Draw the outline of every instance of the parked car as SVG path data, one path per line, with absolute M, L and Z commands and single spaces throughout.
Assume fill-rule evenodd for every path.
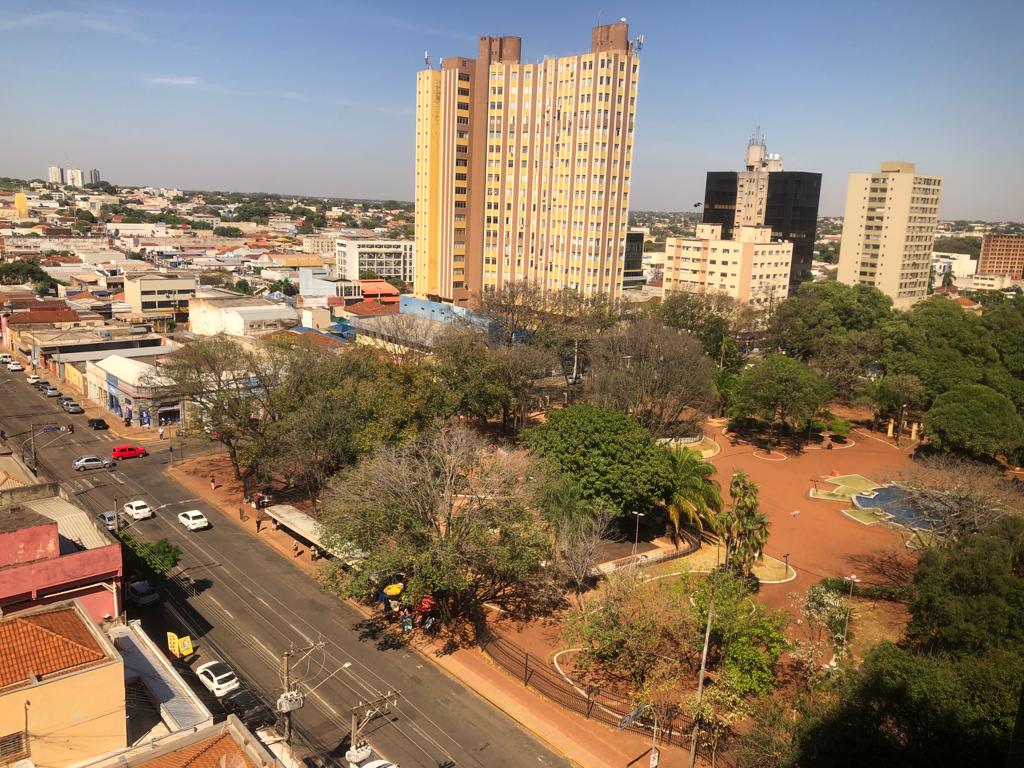
M 117 530 L 117 516 L 115 511 L 105 511 L 98 514 L 97 518 L 102 526 L 111 531 Z
M 33 373 L 33 374 L 28 375 L 26 380 L 28 384 L 33 386 L 38 383 L 41 379 L 38 375 Z
M 10 363 L 13 359 L 9 353 L 0 353 L 0 363 L 6 365 Z
M 78 404 L 74 401 L 65 401 L 62 406 L 68 414 L 80 414 L 84 413 L 84 409 Z
M 210 523 L 203 513 L 198 510 L 190 510 L 179 513 L 177 517 L 179 522 L 190 531 L 201 530 L 209 527 Z
M 196 669 L 196 673 L 203 685 L 218 698 L 222 697 L 231 692 L 240 688 L 241 682 L 228 665 L 218 660 L 201 665 Z
M 138 580 L 129 583 L 127 590 L 127 598 L 129 602 L 140 607 L 144 607 L 158 603 L 160 599 L 159 595 L 149 582 L 145 580 Z
M 125 445 L 113 446 L 111 453 L 111 458 L 115 460 L 121 460 L 129 458 L 135 458 L 149 456 L 145 448 L 139 446 Z
M 277 720 L 277 714 L 248 688 L 242 686 L 223 696 L 221 703 L 226 713 L 233 714 L 247 726 L 252 731 L 274 725 Z
M 154 513 L 150 506 L 146 502 L 139 500 L 126 503 L 123 507 L 124 513 L 135 520 L 147 519 L 153 517 Z
M 8 370 L 12 372 L 19 372 L 24 371 L 24 367 L 17 361 L 11 361 L 8 365 Z
M 385 760 L 375 760 L 363 765 L 362 768 L 399 768 L 398 764 Z
M 74 470 L 79 472 L 93 469 L 112 468 L 116 465 L 111 459 L 104 459 L 94 455 L 84 455 L 77 458 L 71 463 Z
M 94 430 L 105 430 L 109 429 L 109 426 L 105 420 L 101 418 L 90 418 L 87 422 L 88 427 Z
M 72 401 L 75 399 L 69 396 L 61 395 L 56 400 L 57 404 L 62 406 L 66 402 Z
M 51 386 L 49 382 L 43 379 L 38 379 L 33 386 L 37 389 L 41 391 L 45 390 Z
M 60 397 L 61 393 L 55 386 L 49 386 L 42 392 L 48 397 Z

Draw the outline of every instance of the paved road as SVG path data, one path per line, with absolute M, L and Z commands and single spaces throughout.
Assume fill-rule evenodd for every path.
M 127 442 L 109 433 L 88 431 L 84 416 L 67 416 L 55 403 L 24 383 L 24 375 L 0 369 L 0 424 L 8 436 L 8 445 L 17 451 L 31 422 L 65 425 L 74 421 L 77 432 L 36 435 L 39 467 L 58 480 L 81 507 L 93 513 L 109 509 L 140 498 L 157 510 L 155 518 L 131 524 L 135 534 L 145 539 L 166 538 L 183 548 L 182 568 L 197 586 L 195 595 L 172 588 L 165 599 L 186 621 L 202 655 L 224 658 L 271 703 L 281 690 L 281 656 L 293 648 L 292 677 L 307 694 L 307 705 L 293 716 L 299 739 L 329 764 L 341 764 L 352 707 L 392 689 L 402 695 L 388 716 L 375 719 L 368 728 L 369 741 L 381 754 L 407 768 L 535 766 L 569 766 L 566 762 L 519 727 L 514 721 L 418 654 L 408 649 L 382 647 L 365 633 L 359 612 L 324 593 L 304 574 L 202 501 L 189 497 L 187 490 L 162 472 L 170 456 L 151 443 L 152 456 L 122 462 L 115 471 L 72 472 L 70 462 L 81 454 L 109 455 L 111 445 Z M 177 512 L 200 508 L 213 523 L 210 530 L 189 533 L 176 523 Z

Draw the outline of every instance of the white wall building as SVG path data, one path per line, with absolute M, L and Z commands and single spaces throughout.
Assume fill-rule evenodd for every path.
M 361 273 L 372 272 L 381 278 L 396 277 L 407 283 L 412 283 L 414 278 L 413 267 L 414 242 L 409 240 L 362 239 L 352 238 L 337 238 L 335 244 L 335 261 L 338 277 L 351 280 L 359 279 Z
M 191 332 L 197 335 L 210 336 L 221 333 L 237 337 L 262 335 L 291 327 L 299 323 L 298 311 L 288 305 L 271 302 L 263 299 L 240 296 L 225 298 L 195 298 L 189 301 L 189 327 Z
M 48 181 L 51 183 L 62 184 L 64 181 L 64 170 L 59 166 L 50 166 L 48 169 Z
M 84 186 L 84 176 L 81 169 L 71 168 L 65 169 L 65 183 L 70 186 L 80 188 Z

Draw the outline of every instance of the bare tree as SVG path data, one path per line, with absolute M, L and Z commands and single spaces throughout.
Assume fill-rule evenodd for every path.
M 946 456 L 934 456 L 918 460 L 895 475 L 891 479 L 909 492 L 904 502 L 918 519 L 940 534 L 943 541 L 954 541 L 969 533 L 985 528 L 1004 516 L 1024 514 L 1024 495 L 1011 481 L 1007 480 L 1003 471 L 992 466 L 961 458 Z
M 590 517 L 570 521 L 559 529 L 556 535 L 556 549 L 560 564 L 573 585 L 581 610 L 586 611 L 584 594 L 590 581 L 595 575 L 595 569 L 599 562 L 601 546 L 609 532 L 613 515 L 612 510 L 600 505 Z
M 679 433 L 711 407 L 714 398 L 712 382 L 714 366 L 704 353 L 699 342 L 687 332 L 667 327 L 654 317 L 644 314 L 625 322 L 601 337 L 595 345 L 591 358 L 593 366 L 588 388 L 595 402 L 631 413 L 656 436 L 667 436 Z
M 489 451 L 480 436 L 456 424 L 450 424 L 410 445 L 382 446 L 346 474 L 334 480 L 328 493 L 322 531 L 333 549 L 354 545 L 368 556 L 349 588 L 351 594 L 364 596 L 379 587 L 374 580 L 382 574 L 401 572 L 407 576 L 406 592 L 413 600 L 428 596 L 435 600 L 444 618 L 481 618 L 485 602 L 513 611 L 537 610 L 551 593 L 551 579 L 543 564 L 550 556 L 549 539 L 536 506 L 532 488 L 536 474 L 531 458 L 519 451 Z
M 417 316 L 409 314 L 396 313 L 378 318 L 375 322 L 375 332 L 379 341 L 379 346 L 391 355 L 400 363 L 421 358 L 430 352 L 434 343 L 435 327 L 433 323 Z

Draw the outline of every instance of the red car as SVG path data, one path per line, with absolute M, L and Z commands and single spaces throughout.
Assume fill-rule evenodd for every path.
M 148 453 L 145 448 L 138 446 L 122 445 L 112 447 L 111 457 L 115 460 L 121 460 L 129 458 L 146 457 Z

